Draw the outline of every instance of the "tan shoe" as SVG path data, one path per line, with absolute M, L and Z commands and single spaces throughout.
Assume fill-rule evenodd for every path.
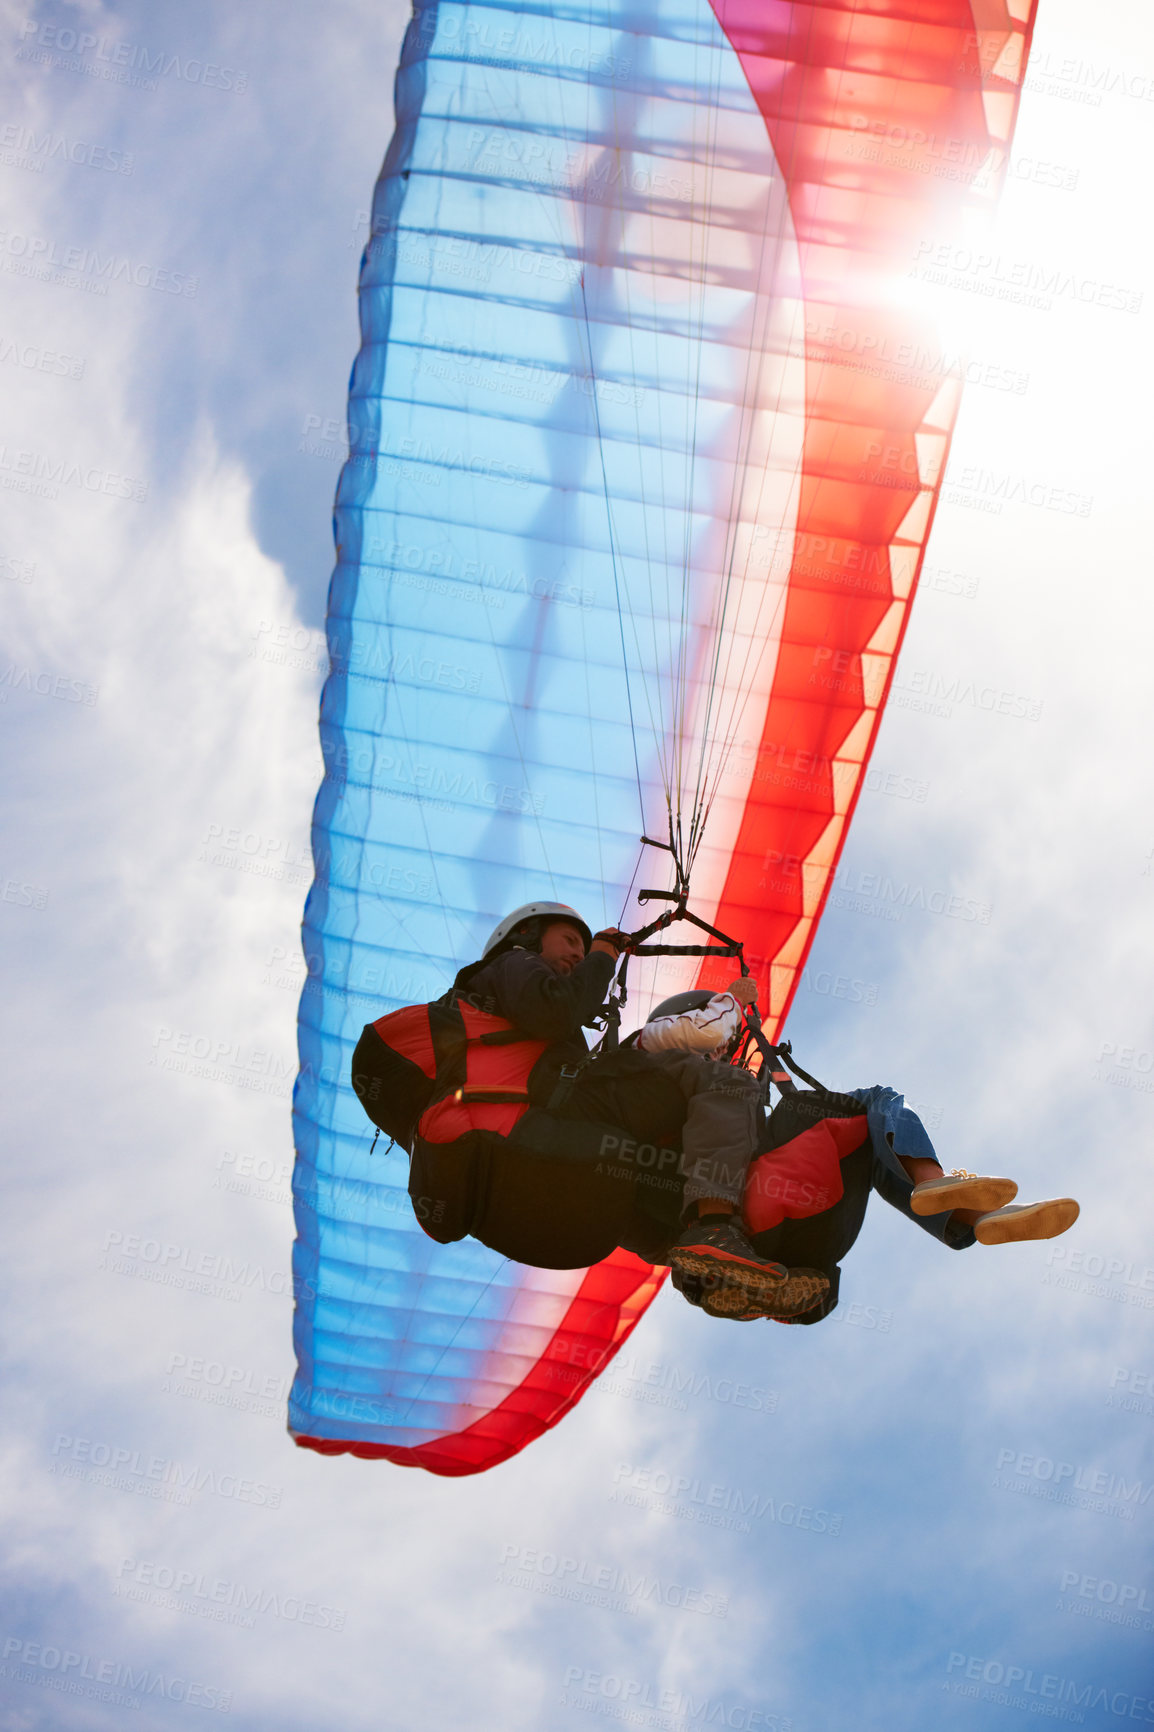
M 979 1176 L 962 1171 L 956 1171 L 950 1175 L 920 1183 L 913 1190 L 910 1201 L 913 1212 L 920 1217 L 960 1208 L 984 1211 L 996 1210 L 1011 1202 L 1017 1194 L 1017 1184 L 1011 1179 Z
M 986 1245 L 1053 1238 L 1067 1231 L 1079 1217 L 1079 1204 L 1072 1198 L 1047 1200 L 1027 1205 L 1011 1205 L 985 1215 L 975 1223 L 974 1230 L 977 1241 Z

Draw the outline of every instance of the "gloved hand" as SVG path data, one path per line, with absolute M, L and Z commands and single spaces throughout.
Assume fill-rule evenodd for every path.
M 595 934 L 591 947 L 591 953 L 596 952 L 610 955 L 615 959 L 628 947 L 629 935 L 616 928 L 607 928 Z
M 751 977 L 739 977 L 729 983 L 726 989 L 742 1006 L 747 1006 L 757 1000 L 757 984 Z

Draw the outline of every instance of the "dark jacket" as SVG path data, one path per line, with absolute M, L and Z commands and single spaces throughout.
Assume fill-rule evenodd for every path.
M 524 949 L 512 949 L 489 962 L 473 963 L 459 972 L 453 985 L 457 993 L 478 1009 L 504 1017 L 533 1038 L 575 1043 L 582 1053 L 588 1049 L 580 1030 L 602 1009 L 615 968 L 612 956 L 592 951 L 567 977 L 556 972 L 537 955 Z
M 567 976 L 554 972 L 536 953 L 516 948 L 486 962 L 472 963 L 460 971 L 454 982 L 455 993 L 479 1010 L 503 1017 L 530 1037 L 550 1041 L 550 1046 L 534 1068 L 529 1087 L 534 1106 L 546 1107 L 552 1098 L 563 1064 L 588 1057 L 589 1048 L 581 1029 L 602 1009 L 616 964 L 610 955 L 593 951 Z

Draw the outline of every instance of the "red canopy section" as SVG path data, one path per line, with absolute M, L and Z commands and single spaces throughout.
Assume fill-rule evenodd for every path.
M 881 719 L 924 555 L 960 399 L 961 370 L 904 288 L 917 261 L 969 200 L 991 196 L 1008 151 L 1036 8 L 1029 0 L 884 4 L 767 4 L 765 0 L 713 0 L 714 10 L 747 75 L 786 181 L 797 236 L 805 317 L 806 414 L 800 502 L 779 657 L 752 785 L 716 919 L 720 928 L 747 936 L 746 956 L 760 978 L 767 1027 L 780 1029 L 814 937 Z M 722 985 L 723 964 L 703 967 L 702 985 Z

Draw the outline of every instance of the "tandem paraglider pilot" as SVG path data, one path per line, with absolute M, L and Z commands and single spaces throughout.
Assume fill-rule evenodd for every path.
M 856 1239 L 873 1192 L 951 1249 L 1054 1237 L 1074 1224 L 1079 1206 L 1069 1197 L 1018 1206 L 1014 1180 L 943 1170 L 922 1123 L 895 1090 L 881 1085 L 840 1094 L 825 1088 L 761 1034 L 753 980 L 739 976 L 722 992 L 686 991 L 657 1006 L 644 1026 L 619 1044 L 591 1051 L 584 1030 L 605 1024 L 606 999 L 629 936 L 612 927 L 593 933 L 576 909 L 541 900 L 521 906 L 498 924 L 479 959 L 463 967 L 442 999 L 393 1012 L 366 1026 L 353 1057 L 353 1084 L 371 1120 L 411 1153 L 409 1193 L 419 1223 L 443 1244 L 471 1236 L 516 1261 L 547 1268 L 579 1268 L 598 1262 L 619 1246 L 670 1270 L 684 1299 L 718 1318 L 809 1324 L 825 1318 L 837 1304 L 841 1261 Z M 771 1112 L 767 1097 L 771 1081 L 781 1096 Z

